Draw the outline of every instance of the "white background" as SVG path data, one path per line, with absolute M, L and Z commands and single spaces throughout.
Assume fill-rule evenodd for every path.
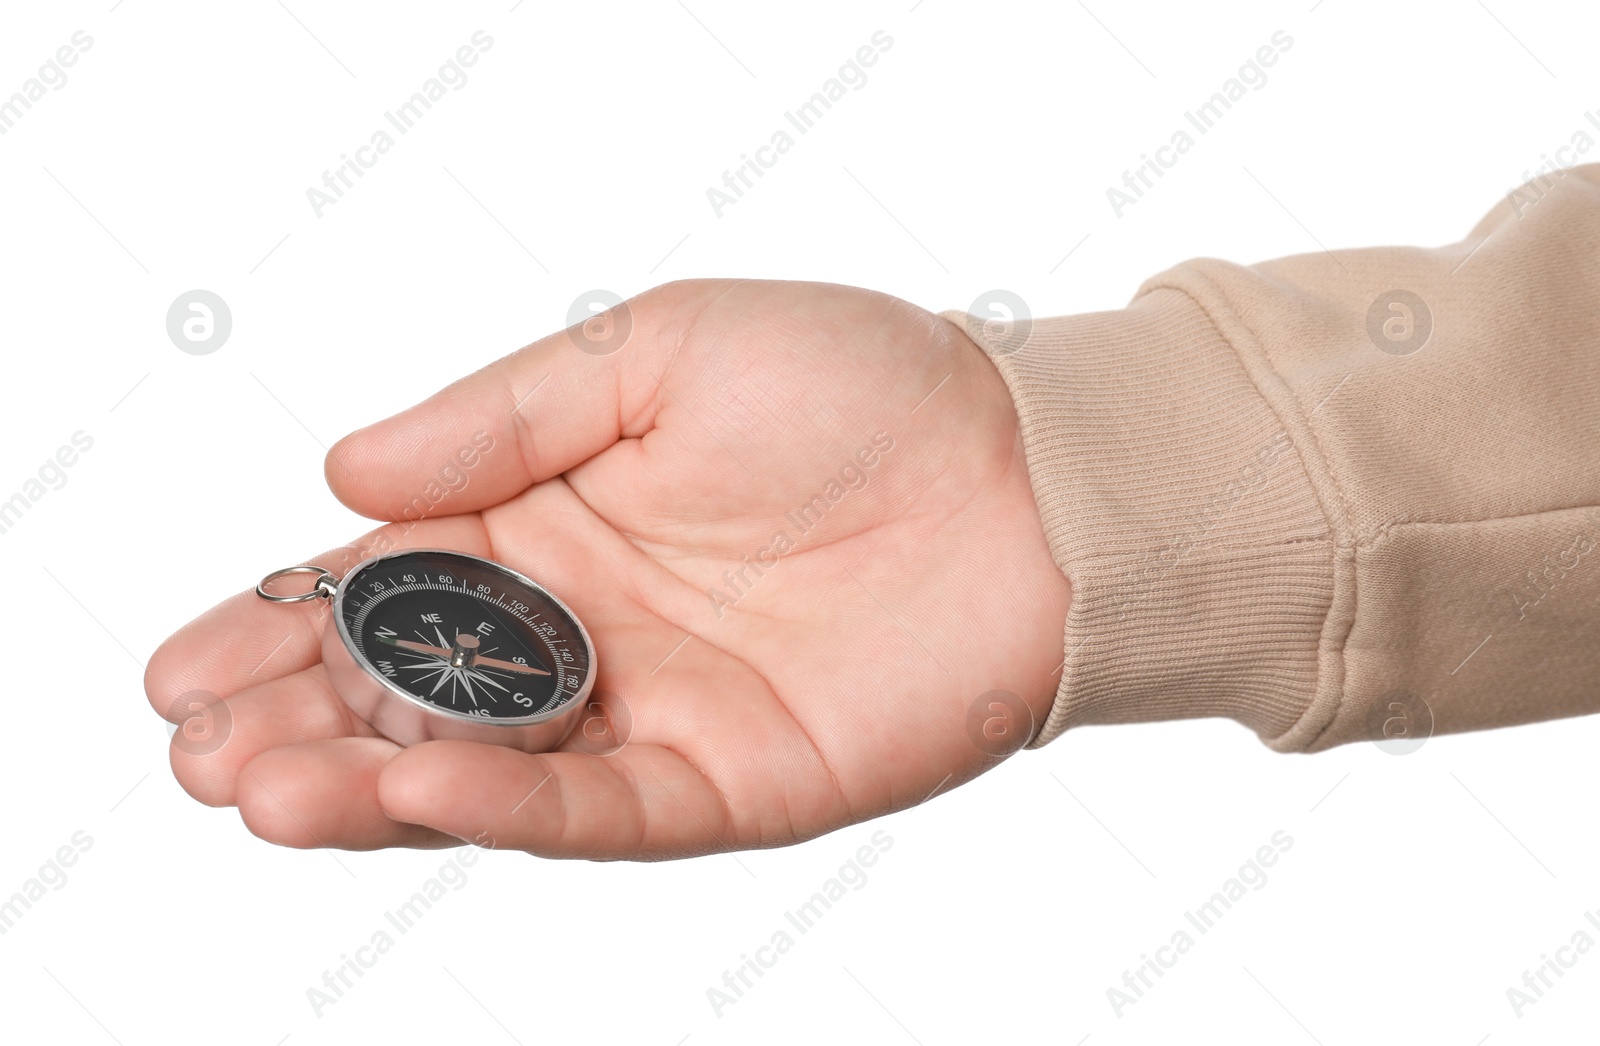
M 1588 719 L 1433 741 L 1405 758 L 1363 744 L 1312 757 L 1272 755 L 1249 731 L 1223 720 L 1075 732 L 923 807 L 789 849 L 637 867 L 483 854 L 469 877 L 320 1017 L 306 995 L 452 852 L 295 853 L 253 839 L 232 812 L 193 803 L 169 777 L 166 728 L 140 692 L 143 659 L 181 623 L 262 575 L 366 530 L 321 484 L 324 445 L 563 325 L 573 297 L 598 286 L 627 295 L 676 277 L 729 275 L 827 280 L 876 287 L 939 310 L 1009 287 L 1044 315 L 1120 307 L 1143 278 L 1194 254 L 1248 261 L 1345 245 L 1451 243 L 1600 109 L 1589 8 L 1574 2 L 1037 4 L 940 0 L 773 5 L 664 0 L 625 5 L 165 3 L 103 0 L 7 7 L 0 33 L 0 97 L 18 89 L 78 29 L 94 40 L 68 75 L 0 138 L 0 337 L 5 363 L 0 498 L 17 491 L 79 429 L 94 446 L 0 543 L 6 664 L 0 898 L 21 887 L 76 830 L 94 840 L 69 876 L 0 938 L 0 1038 L 119 1043 L 574 1042 L 1154 1043 L 1175 1041 L 1480 1043 L 1570 1041 L 1593 1030 L 1600 954 L 1587 956 L 1519 1020 L 1506 991 L 1581 928 L 1600 900 L 1590 761 L 1600 724 Z M 1295 42 L 1255 90 L 1120 219 L 1105 194 L 1280 28 Z M 1105 994 L 1280 829 L 1295 842 L 1271 874 L 1140 1001 L 1117 1017 Z M 316 217 L 305 193 L 480 28 L 493 48 L 339 203 Z M 893 48 L 741 201 L 717 217 L 705 194 L 880 28 Z M 880 828 L 894 841 L 868 878 L 720 1017 L 706 994 Z M 188 356 L 166 336 L 167 306 L 194 287 L 226 299 L 234 329 L 220 352 Z

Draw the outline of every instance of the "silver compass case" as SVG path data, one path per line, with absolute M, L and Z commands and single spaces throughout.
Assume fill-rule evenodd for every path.
M 596 663 L 592 641 L 575 614 L 539 584 L 498 563 L 464 553 L 435 549 L 410 549 L 368 558 L 346 574 L 331 598 L 331 619 L 323 634 L 322 657 L 331 685 L 353 712 L 385 736 L 405 747 L 433 740 L 461 740 L 505 746 L 532 753 L 551 751 L 566 738 L 578 721 L 593 689 Z M 579 689 L 553 709 L 524 717 L 492 719 L 451 711 L 417 697 L 393 683 L 359 653 L 347 626 L 344 610 L 352 585 L 370 567 L 382 561 L 418 554 L 437 553 L 473 560 L 483 569 L 491 569 L 520 587 L 526 587 L 562 609 L 571 618 L 586 648 L 588 669 Z

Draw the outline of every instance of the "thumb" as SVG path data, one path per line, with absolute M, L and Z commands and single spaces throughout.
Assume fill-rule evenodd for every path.
M 331 448 L 324 463 L 325 478 L 336 497 L 354 511 L 379 520 L 415 519 L 481 510 L 497 504 L 604 451 L 625 436 L 640 436 L 654 424 L 657 364 L 677 345 L 677 322 L 694 313 L 679 306 L 708 292 L 706 287 L 673 284 L 619 304 L 606 312 L 508 355 L 396 415 L 347 435 Z

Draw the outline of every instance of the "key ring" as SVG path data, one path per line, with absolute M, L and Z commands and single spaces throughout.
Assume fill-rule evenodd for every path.
M 329 599 L 337 592 L 338 580 L 332 573 L 317 565 L 308 565 L 278 569 L 269 574 L 258 583 L 255 589 L 256 594 L 266 600 L 277 603 L 298 603 L 318 598 Z M 317 578 L 312 588 L 308 591 L 285 595 L 275 595 L 268 592 L 265 586 L 288 575 L 316 574 Z

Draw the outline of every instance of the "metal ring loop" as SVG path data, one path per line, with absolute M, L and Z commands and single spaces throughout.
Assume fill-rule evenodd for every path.
M 258 596 L 266 600 L 277 603 L 297 603 L 319 598 L 330 599 L 337 590 L 337 580 L 332 573 L 317 565 L 308 565 L 279 569 L 270 573 L 257 584 L 255 591 Z M 266 586 L 278 579 L 289 575 L 314 574 L 318 575 L 313 587 L 307 591 L 288 595 L 275 595 L 266 591 Z

